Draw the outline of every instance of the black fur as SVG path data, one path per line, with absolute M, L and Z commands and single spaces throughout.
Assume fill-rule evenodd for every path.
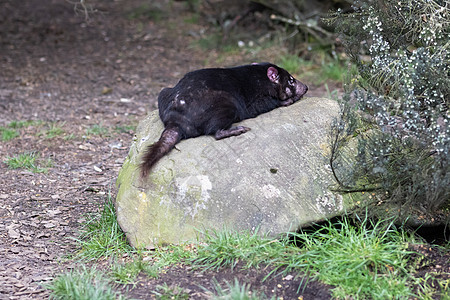
M 216 139 L 220 139 L 244 133 L 251 129 L 243 126 L 231 127 L 232 124 L 248 118 L 252 118 L 281 106 L 287 106 L 299 100 L 307 91 L 307 86 L 294 78 L 284 69 L 269 63 L 264 63 L 228 68 L 220 68 L 202 69 L 188 73 L 172 88 L 166 88 L 161 91 L 158 98 L 159 114 L 165 128 L 158 142 L 148 147 L 140 167 L 143 178 L 147 176 L 151 168 L 159 159 L 170 151 L 180 140 L 205 135 L 214 135 Z

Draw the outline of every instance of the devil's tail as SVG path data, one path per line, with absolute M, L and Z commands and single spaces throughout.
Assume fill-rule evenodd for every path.
M 176 144 L 180 141 L 180 130 L 176 127 L 167 127 L 163 132 L 159 140 L 155 143 L 149 146 L 143 156 L 142 164 L 141 162 L 140 166 L 141 174 L 142 178 L 146 178 L 150 171 L 153 165 L 161 158 L 173 149 Z

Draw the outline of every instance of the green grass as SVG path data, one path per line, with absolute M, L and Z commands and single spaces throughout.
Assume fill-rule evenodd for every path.
M 283 68 L 287 71 L 292 74 L 298 74 L 302 72 L 306 69 L 311 69 L 314 63 L 306 61 L 294 55 L 284 55 L 280 57 L 278 62 L 279 66 Z
M 42 136 L 48 139 L 51 139 L 64 134 L 65 132 L 62 127 L 66 124 L 63 122 L 52 122 L 46 123 L 42 121 L 12 121 L 5 127 L 0 127 L 1 139 L 3 141 L 7 141 L 19 136 L 19 129 L 31 126 L 40 126 L 44 125 L 42 130 L 36 135 Z
M 18 136 L 19 136 L 19 133 L 14 129 L 2 127 L 0 127 L 1 139 L 3 141 L 8 141 L 13 139 Z
M 221 34 L 215 33 L 214 34 L 210 34 L 206 36 L 201 38 L 194 42 L 194 46 L 198 46 L 200 49 L 205 50 L 212 50 L 218 48 L 218 45 L 220 45 L 222 38 Z
M 210 292 L 208 293 L 213 294 L 212 299 L 223 300 L 251 300 L 268 299 L 266 296 L 255 291 L 250 291 L 250 285 L 244 284 L 246 283 L 241 284 L 236 277 L 233 284 L 226 281 L 225 283 L 225 287 L 220 286 L 217 282 L 218 281 L 214 282 L 215 291 L 214 293 Z
M 443 280 L 443 279 L 438 280 L 430 274 L 426 274 L 424 278 L 416 278 L 416 284 L 418 287 L 418 299 L 429 300 L 437 299 L 446 299 L 446 300 L 450 299 L 450 279 Z M 436 287 L 441 291 L 440 297 L 438 298 L 436 296 Z
M 350 225 L 348 219 L 344 219 L 336 226 L 330 223 L 322 229 L 311 234 L 299 234 L 295 237 L 304 244 L 302 251 L 294 256 L 289 256 L 281 261 L 280 266 L 285 267 L 285 271 L 296 269 L 306 269 L 315 273 L 314 277 L 325 283 L 336 286 L 332 294 L 339 298 L 351 295 L 357 298 L 384 299 L 391 299 L 411 296 L 411 291 L 407 284 L 409 279 L 407 264 L 410 253 L 407 249 L 407 238 L 399 233 L 391 223 L 380 223 L 372 224 L 366 229 L 367 221 L 365 221 L 358 227 Z
M 125 235 L 119 226 L 113 202 L 109 193 L 105 203 L 99 214 L 89 216 L 83 228 L 79 238 L 77 240 L 81 249 L 75 253 L 75 256 L 82 259 L 93 260 L 103 257 L 109 257 L 118 256 L 124 253 L 134 251 L 127 241 Z
M 130 284 L 134 283 L 137 277 L 141 271 L 146 272 L 149 267 L 148 263 L 143 262 L 142 258 L 138 258 L 124 264 L 118 263 L 113 264 L 111 268 L 110 275 L 113 280 L 118 283 L 123 284 Z
M 345 75 L 349 72 L 346 62 L 328 57 L 324 55 L 317 55 L 321 59 L 318 61 L 307 61 L 295 55 L 289 55 L 284 55 L 279 58 L 277 62 L 280 66 L 296 77 L 300 78 L 303 80 L 316 85 L 321 85 L 331 81 L 343 83 Z
M 337 90 L 330 91 L 330 90 L 327 83 L 324 84 L 325 89 L 327 92 L 327 98 L 332 99 L 338 101 L 339 97 L 340 97 L 339 95 L 339 91 Z
M 130 20 L 141 19 L 141 18 L 148 19 L 152 20 L 156 22 L 161 21 L 163 18 L 167 17 L 167 13 L 159 8 L 155 6 L 156 7 L 150 6 L 151 5 L 145 3 L 141 5 L 130 10 L 127 14 L 127 18 Z
M 169 266 L 180 263 L 189 265 L 200 270 L 218 270 L 222 268 L 249 268 L 269 265 L 272 271 L 265 277 L 296 273 L 308 277 L 300 283 L 299 289 L 306 286 L 308 280 L 315 279 L 333 286 L 332 294 L 336 298 L 371 299 L 392 299 L 418 297 L 428 299 L 437 292 L 438 287 L 430 286 L 428 281 L 414 278 L 414 263 L 411 264 L 412 255 L 408 250 L 408 243 L 414 242 L 412 237 L 395 228 L 392 222 L 380 221 L 372 224 L 366 219 L 356 226 L 346 218 L 334 224 L 328 223 L 313 232 L 301 232 L 278 239 L 262 236 L 256 232 L 238 232 L 225 229 L 220 231 L 206 230 L 199 232 L 201 239 L 195 244 L 173 245 L 157 247 L 151 251 L 134 249 L 128 245 L 124 235 L 118 225 L 112 200 L 109 196 L 100 214 L 87 220 L 83 232 L 78 240 L 81 249 L 75 257 L 91 260 L 109 257 L 121 258 L 126 252 L 132 259 L 125 263 L 110 263 L 109 276 L 118 284 L 132 284 L 136 282 L 138 274 L 146 274 L 151 277 L 156 277 Z M 222 288 L 218 286 L 215 292 L 220 299 L 253 299 L 254 292 L 249 293 L 251 287 L 235 282 Z M 185 299 L 173 295 L 184 295 L 180 290 L 165 286 L 153 292 L 161 299 Z
M 95 124 L 86 129 L 86 136 L 94 136 L 92 135 L 107 136 L 109 133 L 109 128 L 104 127 L 100 124 Z
M 56 122 L 51 122 L 45 125 L 46 129 L 45 127 L 39 134 L 39 136 L 43 136 L 48 139 L 50 139 L 63 135 L 65 132 L 63 128 L 62 128 L 65 124 L 65 122 L 60 123 Z
M 178 263 L 187 262 L 195 256 L 192 249 L 189 245 L 179 244 L 181 245 L 171 245 L 159 247 L 155 248 L 153 251 L 146 253 L 146 260 L 149 265 L 143 270 L 147 275 L 151 277 L 157 278 L 161 272 L 169 266 L 174 265 Z
M 15 129 L 18 129 L 31 126 L 39 125 L 43 123 L 42 121 L 36 121 L 28 120 L 26 121 L 13 121 L 9 123 L 8 127 Z
M 18 129 L 19 129 L 33 125 L 36 125 L 42 123 L 39 121 L 13 121 L 8 124 L 6 127 L 0 126 L 0 129 L 1 141 L 7 141 L 11 140 L 20 135 L 18 131 Z
M 120 300 L 125 298 L 113 290 L 107 278 L 99 271 L 94 267 L 89 269 L 85 265 L 80 269 L 62 274 L 55 278 L 51 283 L 45 287 L 51 291 L 50 299 L 79 300 L 89 300 L 93 299 L 98 300 Z
M 176 286 L 169 286 L 165 283 L 157 286 L 156 290 L 151 292 L 158 298 L 156 299 L 164 300 L 178 299 L 177 300 L 189 299 L 189 294 L 184 291 L 183 288 Z
M 125 253 L 134 257 L 132 261 L 124 264 L 112 264 L 111 276 L 118 282 L 131 282 L 141 271 L 152 277 L 158 277 L 159 273 L 166 267 L 187 259 L 192 255 L 191 251 L 186 249 L 185 245 L 173 245 L 157 248 L 152 251 L 143 252 L 142 250 L 131 247 L 128 243 L 125 236 L 118 223 L 114 204 L 109 194 L 99 214 L 93 214 L 88 216 L 84 224 L 80 235 L 76 240 L 80 248 L 73 254 L 75 258 L 86 260 L 95 260 L 108 257 L 115 258 L 121 257 Z
M 183 250 L 183 248 L 179 246 L 170 246 L 165 248 L 149 252 L 144 252 L 140 250 L 135 250 L 136 253 L 129 262 L 123 263 L 114 263 L 111 268 L 110 275 L 115 281 L 116 283 L 127 284 L 133 284 L 138 276 L 141 272 L 150 277 L 157 278 L 162 270 L 163 270 L 168 266 L 173 265 L 187 258 L 186 254 L 189 255 L 187 251 Z
M 67 140 L 65 141 L 76 139 L 76 135 L 72 133 L 64 136 L 64 140 Z
M 328 80 L 333 80 L 339 82 L 343 82 L 344 78 L 344 74 L 348 73 L 347 67 L 340 61 L 335 59 L 327 62 L 322 62 L 321 70 L 322 76 Z
M 273 276 L 279 273 L 295 272 L 308 273 L 314 278 L 336 287 L 333 291 L 334 296 L 344 298 L 349 296 L 357 298 L 388 299 L 407 297 L 412 295 L 410 288 L 412 278 L 408 275 L 407 264 L 410 253 L 407 250 L 407 238 L 399 234 L 392 224 L 375 223 L 372 229 L 367 229 L 364 222 L 358 227 L 352 226 L 345 220 L 337 228 L 331 224 L 312 234 L 298 234 L 294 237 L 304 245 L 300 249 L 284 240 L 279 241 L 261 237 L 256 234 L 240 233 L 226 231 L 222 232 L 204 232 L 205 238 L 205 243 L 200 244 L 197 250 L 197 257 L 191 260 L 194 266 L 206 269 L 217 269 L 223 267 L 235 267 L 238 262 L 243 262 L 245 267 L 256 266 L 260 264 L 270 264 L 276 268 L 268 276 Z
M 126 133 L 135 132 L 137 126 L 133 125 L 116 125 L 114 129 L 116 133 Z
M 222 33 L 217 32 L 207 35 L 206 35 L 197 40 L 193 42 L 192 46 L 200 48 L 202 50 L 209 51 L 220 48 L 221 55 L 219 55 L 219 60 L 215 63 L 220 63 L 227 55 L 232 54 L 237 54 L 241 51 L 239 48 L 237 43 L 238 37 L 236 36 L 225 41 L 224 42 Z
M 185 18 L 184 21 L 185 23 L 190 24 L 198 24 L 200 19 L 200 14 L 196 13 L 191 15 L 190 16 Z
M 247 268 L 257 265 L 275 257 L 285 249 L 286 244 L 277 240 L 261 237 L 256 230 L 254 233 L 244 232 L 238 232 L 225 229 L 221 231 L 215 231 L 213 230 L 200 232 L 203 242 L 197 250 L 197 255 L 191 259 L 191 263 L 196 266 L 205 269 L 218 269 L 224 267 L 228 267 L 235 268 L 238 262 L 244 262 Z
M 30 153 L 24 153 L 15 155 L 11 157 L 7 156 L 4 162 L 10 169 L 25 169 L 30 171 L 34 173 L 44 173 L 48 172 L 48 168 L 52 166 L 53 162 L 49 159 L 43 162 L 44 166 L 40 166 L 37 161 L 37 155 L 34 151 Z
M 186 260 L 192 256 L 192 252 L 188 250 L 187 251 L 183 245 L 172 245 L 168 246 L 155 248 L 153 251 L 143 251 L 139 249 L 134 249 L 134 251 L 127 251 L 132 256 L 131 260 L 125 263 L 112 263 L 111 266 L 110 276 L 118 283 L 125 284 L 132 284 L 141 272 L 152 278 L 157 278 L 162 271 L 166 270 L 168 266 L 174 265 Z

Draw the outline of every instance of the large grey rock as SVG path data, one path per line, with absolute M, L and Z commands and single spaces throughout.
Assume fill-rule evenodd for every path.
M 322 98 L 307 98 L 288 107 L 281 108 L 240 123 L 253 129 L 242 135 L 217 141 L 211 135 L 181 141 L 172 152 L 157 163 L 145 181 L 140 179 L 138 167 L 143 150 L 150 144 L 159 139 L 163 126 L 156 111 L 152 113 L 139 124 L 136 137 L 117 179 L 119 189 L 116 204 L 118 221 L 132 245 L 150 247 L 166 243 L 174 243 L 195 239 L 199 229 L 207 228 L 220 229 L 225 227 L 240 230 L 252 230 L 258 228 L 261 233 L 269 233 L 273 235 L 296 230 L 302 225 L 337 214 L 344 209 L 343 198 L 329 191 L 329 185 L 334 184 L 328 164 L 330 122 L 339 115 L 339 106 L 335 101 Z

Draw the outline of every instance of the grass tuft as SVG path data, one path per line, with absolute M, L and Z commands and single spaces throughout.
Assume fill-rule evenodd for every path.
M 42 167 L 37 164 L 37 155 L 34 151 L 29 153 L 24 153 L 13 156 L 14 157 L 7 156 L 5 162 L 10 169 L 25 169 L 30 171 L 34 173 L 44 173 L 48 172 L 48 168 L 52 166 L 53 162 L 49 159 L 44 163 L 45 167 Z
M 188 261 L 195 257 L 194 250 L 191 243 L 191 245 L 172 245 L 161 247 L 155 248 L 153 251 L 145 253 L 148 255 L 144 258 L 149 264 L 143 270 L 148 276 L 156 278 L 159 276 L 160 272 L 164 270 L 169 266 Z
M 406 237 L 402 235 L 394 228 L 393 223 L 381 222 L 370 224 L 365 219 L 360 226 L 351 225 L 349 219 L 345 218 L 337 224 L 330 223 L 314 233 L 300 233 L 295 235 L 295 239 L 304 245 L 301 252 L 294 256 L 290 255 L 286 256 L 280 262 L 285 271 L 305 268 L 316 274 L 313 276 L 325 283 L 336 286 L 333 292 L 335 297 L 344 298 L 350 295 L 357 298 L 384 299 L 391 299 L 412 296 L 407 283 L 410 278 L 406 269 L 409 254 Z
M 34 125 L 38 125 L 42 123 L 42 121 L 34 121 L 28 120 L 26 121 L 13 121 L 9 123 L 8 127 L 14 129 L 18 129 Z
M 345 75 L 348 71 L 348 67 L 347 67 L 340 61 L 335 59 L 328 62 L 322 62 L 321 72 L 323 77 L 324 77 L 329 80 L 332 80 L 338 82 L 343 82 L 344 78 L 344 73 Z
M 115 132 L 120 133 L 129 133 L 136 132 L 136 126 L 134 125 L 116 125 L 114 129 Z
M 285 247 L 285 243 L 265 237 L 261 237 L 256 230 L 252 233 L 248 232 L 237 232 L 224 229 L 223 231 L 207 230 L 200 232 L 203 237 L 204 243 L 200 244 L 195 258 L 190 261 L 194 264 L 206 269 L 218 269 L 222 267 L 236 267 L 239 262 L 244 262 L 247 268 L 251 267 L 275 257 Z
M 79 258 L 90 260 L 94 260 L 103 257 L 107 257 L 118 256 L 126 252 L 133 252 L 133 248 L 128 244 L 125 235 L 118 224 L 114 204 L 109 193 L 107 199 L 99 215 L 91 215 L 85 224 L 81 234 L 77 241 L 81 246 L 81 248 L 76 255 Z
M 157 286 L 155 291 L 152 291 L 153 294 L 156 295 L 157 299 L 164 300 L 175 299 L 180 300 L 185 299 L 189 299 L 189 294 L 185 292 L 183 288 L 176 286 L 170 286 L 166 283 Z
M 65 122 L 60 123 L 56 122 L 51 122 L 46 125 L 47 128 L 46 128 L 39 133 L 40 136 L 44 136 L 45 138 L 50 139 L 63 135 L 65 132 L 63 128 L 62 128 L 65 124 Z
M 232 284 L 227 281 L 225 283 L 227 287 L 221 287 L 218 282 L 214 282 L 214 287 L 216 291 L 214 297 L 213 295 L 212 299 L 220 300 L 249 300 L 268 299 L 262 293 L 262 295 L 250 290 L 250 285 L 244 284 L 246 283 L 241 284 L 236 277 L 233 284 Z
M 101 272 L 97 271 L 95 267 L 88 269 L 84 265 L 81 269 L 60 275 L 53 280 L 46 288 L 52 291 L 49 299 L 62 299 L 66 300 L 70 299 L 77 300 L 88 300 L 92 299 L 101 300 L 120 300 L 125 299 L 124 297 L 113 290 L 106 279 Z
M 291 74 L 297 74 L 302 71 L 300 70 L 305 68 L 306 66 L 311 67 L 312 63 L 307 62 L 295 55 L 284 55 L 280 57 L 279 65 Z
M 138 275 L 145 267 L 141 260 L 134 260 L 130 262 L 125 264 L 116 264 L 112 265 L 110 273 L 111 277 L 115 280 L 115 282 L 122 284 L 129 284 L 133 283 L 136 279 Z
M 14 129 L 7 128 L 1 127 L 0 126 L 1 140 L 4 141 L 8 141 L 13 139 L 18 136 L 19 136 L 19 133 Z
M 226 231 L 203 231 L 204 243 L 199 243 L 196 256 L 189 261 L 194 265 L 206 269 L 218 269 L 224 267 L 236 267 L 240 261 L 246 267 L 257 266 L 261 264 L 271 265 L 273 269 L 266 277 L 293 272 L 301 272 L 330 285 L 337 286 L 333 291 L 335 297 L 345 298 L 349 296 L 357 298 L 388 299 L 407 297 L 411 296 L 412 277 L 408 274 L 407 265 L 411 253 L 407 249 L 408 237 L 399 233 L 392 223 L 379 221 L 373 224 L 364 219 L 359 226 L 352 225 L 348 218 L 344 218 L 337 224 L 328 224 L 313 233 L 296 233 L 291 238 L 298 244 L 302 244 L 301 249 L 286 240 L 274 240 L 267 237 L 262 237 L 255 233 L 242 233 Z
M 109 132 L 109 129 L 105 127 L 104 127 L 100 124 L 95 124 L 86 129 L 86 136 L 91 136 L 95 135 L 102 136 L 108 136 Z
M 307 61 L 295 55 L 282 55 L 277 63 L 283 68 L 293 75 L 313 84 L 320 85 L 325 84 L 329 81 L 333 81 L 338 83 L 342 83 L 344 79 L 344 74 L 348 73 L 348 68 L 342 60 L 334 59 L 324 55 L 317 55 L 322 59 L 319 61 Z
M 17 130 L 21 128 L 29 126 L 34 124 L 38 124 L 38 122 L 36 121 L 11 121 L 6 127 L 0 126 L 0 129 L 1 141 L 8 141 L 15 138 L 15 137 L 19 136 L 19 132 Z

